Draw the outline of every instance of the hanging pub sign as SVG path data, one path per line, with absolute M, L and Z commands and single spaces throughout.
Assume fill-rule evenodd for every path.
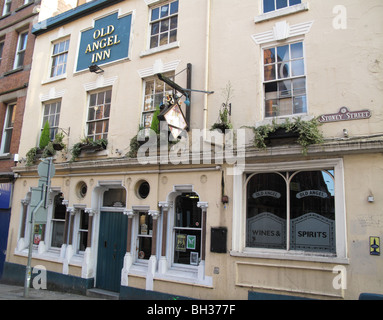
M 326 114 L 319 116 L 318 120 L 322 123 L 327 123 L 331 122 L 344 121 L 352 120 L 367 119 L 371 117 L 371 113 L 369 110 L 353 111 L 349 111 L 347 107 L 341 107 L 338 113 L 330 114 Z
M 129 54 L 130 36 L 131 31 L 132 13 L 121 16 L 120 17 L 117 12 L 101 18 L 94 21 L 94 26 L 81 32 L 81 37 L 80 41 L 76 71 L 88 69 L 88 67 L 95 64 L 99 65 L 108 63 L 123 59 L 128 58 Z

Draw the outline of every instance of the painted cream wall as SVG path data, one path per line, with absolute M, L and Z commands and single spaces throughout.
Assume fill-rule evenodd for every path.
M 42 115 L 42 97 L 46 99 L 62 97 L 62 111 L 60 117 L 60 127 L 66 130 L 70 127 L 70 134 L 68 144 L 69 149 L 76 143 L 85 136 L 87 111 L 87 91 L 84 87 L 104 87 L 113 84 L 111 113 L 110 117 L 108 141 L 108 157 L 118 157 L 116 149 L 122 150 L 124 155 L 128 152 L 130 139 L 137 133 L 141 116 L 143 100 L 142 81 L 137 71 L 152 67 L 159 59 L 165 64 L 171 62 L 178 61 L 178 66 L 175 71 L 176 74 L 186 68 L 186 64 L 191 62 L 194 67 L 192 84 L 196 87 L 202 86 L 204 77 L 205 41 L 204 32 L 206 28 L 204 11 L 198 9 L 205 6 L 204 1 L 200 0 L 196 2 L 180 2 L 178 35 L 179 48 L 169 50 L 159 53 L 142 56 L 148 44 L 148 19 L 149 9 L 143 0 L 123 2 L 38 36 L 36 49 L 34 53 L 34 65 L 31 73 L 30 86 L 25 116 L 28 121 L 23 129 L 20 150 L 20 155 L 24 157 L 28 150 L 38 144 Z M 101 75 L 97 75 L 88 71 L 74 72 L 77 59 L 80 31 L 92 26 L 93 20 L 117 10 L 122 14 L 133 13 L 130 54 L 127 60 L 102 66 L 105 72 Z M 50 53 L 52 49 L 52 42 L 70 36 L 70 43 L 67 67 L 67 75 L 64 79 L 53 81 L 49 80 L 50 64 Z M 203 94 L 193 94 L 192 126 L 199 127 L 202 122 Z M 186 88 L 186 71 L 176 77 L 177 82 Z M 61 157 L 57 157 L 56 161 L 61 161 Z
M 347 9 L 347 27 L 344 31 L 333 28 L 333 23 L 339 12 L 333 13 L 334 7 L 340 3 L 336 1 L 301 1 L 308 3 L 310 10 L 255 23 L 253 19 L 261 13 L 260 2 L 244 0 L 234 6 L 230 0 L 212 1 L 212 16 L 210 38 L 210 60 L 212 61 L 209 72 L 211 84 L 217 93 L 209 97 L 209 125 L 215 122 L 218 116 L 218 110 L 224 100 L 218 93 L 218 88 L 224 88 L 229 80 L 232 84 L 235 93 L 232 102 L 232 121 L 235 129 L 244 126 L 254 126 L 263 120 L 262 52 L 261 48 L 270 44 L 257 45 L 252 39 L 252 35 L 272 30 L 276 22 L 286 21 L 291 25 L 313 21 L 310 32 L 304 36 L 299 36 L 291 39 L 304 39 L 307 82 L 308 112 L 310 116 L 317 116 L 328 113 L 337 113 L 342 106 L 346 106 L 353 111 L 368 109 L 372 111 L 372 117 L 367 120 L 350 121 L 339 123 L 325 124 L 322 129 L 326 138 L 341 137 L 343 129 L 347 129 L 351 137 L 382 133 L 382 108 L 380 102 L 383 98 L 382 87 L 382 64 L 383 30 L 378 22 L 383 12 L 382 3 L 378 0 L 366 4 L 359 1 L 351 0 L 343 1 L 342 5 Z M 276 41 L 270 45 L 279 45 Z
M 81 203 L 93 208 L 98 205 L 93 192 L 99 181 L 121 181 L 127 192 L 127 208 L 137 205 L 148 205 L 155 211 L 159 201 L 166 201 L 175 184 L 191 184 L 200 196 L 200 201 L 208 201 L 205 275 L 213 278 L 213 288 L 199 285 L 190 285 L 154 279 L 153 290 L 171 293 L 177 289 L 177 294 L 201 299 L 247 299 L 249 290 L 280 294 L 302 295 L 307 297 L 329 299 L 336 298 L 357 299 L 360 292 L 381 292 L 382 258 L 369 255 L 368 236 L 382 236 L 381 203 L 383 199 L 381 188 L 383 178 L 381 153 L 346 155 L 338 154 L 322 154 L 318 158 L 344 157 L 344 168 L 348 264 L 341 265 L 346 268 L 347 290 L 334 290 L 333 285 L 335 263 L 238 257 L 230 254 L 210 253 L 210 227 L 228 226 L 228 251 L 232 250 L 233 200 L 233 176 L 225 175 L 225 188 L 230 200 L 225 209 L 221 201 L 221 171 L 184 173 L 131 173 L 130 170 L 144 170 L 141 166 L 126 161 L 126 173 L 122 174 L 117 162 L 115 168 L 90 162 L 83 167 L 80 163 L 60 164 L 63 160 L 59 154 L 56 158 L 57 172 L 52 185 L 61 189 L 70 206 Z M 326 137 L 340 137 L 344 128 L 353 136 L 381 133 L 382 109 L 379 104 L 382 99 L 382 71 L 381 66 L 382 30 L 377 25 L 383 8 L 379 0 L 372 0 L 367 10 L 362 2 L 347 0 L 343 2 L 348 11 L 348 27 L 345 31 L 332 28 L 334 0 L 324 2 L 310 1 L 308 11 L 255 24 L 254 19 L 260 12 L 259 1 L 242 0 L 235 7 L 230 0 L 211 0 L 212 15 L 209 31 L 209 90 L 215 90 L 214 94 L 208 96 L 208 127 L 217 120 L 219 109 L 224 99 L 220 92 L 230 80 L 234 90 L 232 120 L 235 128 L 245 125 L 253 125 L 263 120 L 261 70 L 261 48 L 250 38 L 254 34 L 270 30 L 276 22 L 286 20 L 292 25 L 301 22 L 314 21 L 311 30 L 305 37 L 309 108 L 310 116 L 338 112 L 340 107 L 345 105 L 354 111 L 369 108 L 372 112 L 372 119 L 326 124 L 322 127 Z M 41 118 L 41 95 L 53 96 L 63 93 L 60 126 L 65 129 L 70 127 L 69 148 L 85 134 L 87 95 L 83 84 L 100 83 L 114 78 L 108 152 L 105 156 L 119 158 L 114 149 L 122 149 L 127 153 L 130 138 L 136 134 L 142 107 L 142 82 L 137 71 L 153 66 L 159 58 L 163 63 L 180 60 L 176 73 L 181 71 L 189 61 L 193 66 L 193 88 L 204 89 L 206 53 L 206 6 L 209 1 L 181 1 L 179 23 L 179 48 L 143 57 L 139 56 L 146 47 L 148 9 L 143 0 L 123 2 L 117 6 L 100 11 L 94 17 L 102 16 L 118 7 L 122 13 L 134 11 L 130 60 L 103 67 L 105 72 L 98 76 L 86 71 L 74 75 L 76 54 L 69 54 L 67 79 L 44 83 L 48 79 L 51 41 L 71 34 L 70 52 L 76 52 L 79 40 L 79 31 L 90 26 L 92 17 L 86 17 L 37 37 L 32 71 L 20 151 L 21 156 L 37 144 L 41 119 L 37 124 L 30 119 Z M 26 258 L 13 255 L 17 242 L 21 216 L 21 202 L 31 187 L 38 184 L 33 169 L 21 169 L 21 177 L 16 180 L 11 221 L 7 261 L 23 264 Z M 192 94 L 192 128 L 203 128 L 204 95 Z M 135 196 L 135 185 L 143 178 L 148 179 L 153 191 L 145 201 Z M 88 195 L 82 200 L 76 194 L 75 187 L 82 180 L 88 184 Z M 128 284 L 145 289 L 145 279 L 131 276 Z M 49 265 L 49 270 L 62 272 L 62 264 L 38 261 Z M 282 161 L 303 160 L 302 155 L 283 155 Z M 81 275 L 80 267 L 70 266 L 70 274 Z M 271 162 L 273 158 L 254 158 L 252 162 Z M 176 78 L 178 83 L 187 84 L 183 73 Z M 375 197 L 374 203 L 366 202 L 370 191 Z M 144 169 L 159 169 L 155 165 Z M 171 165 L 160 169 L 172 169 Z

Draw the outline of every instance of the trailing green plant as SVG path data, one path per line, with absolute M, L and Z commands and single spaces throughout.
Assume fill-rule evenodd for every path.
M 26 166 L 32 166 L 34 164 L 37 152 L 40 149 L 37 147 L 33 147 L 27 152 L 26 157 Z
M 275 120 L 273 120 L 272 124 L 267 124 L 262 126 L 256 127 L 252 127 L 254 134 L 254 146 L 261 149 L 266 149 L 266 140 L 269 136 L 271 132 L 272 133 L 279 129 L 285 129 L 286 132 L 293 132 L 298 134 L 297 143 L 302 146 L 302 153 L 306 156 L 308 147 L 313 144 L 319 144 L 323 142 L 323 135 L 319 129 L 320 123 L 317 118 L 305 121 L 298 117 L 292 122 L 287 118 L 284 123 L 277 124 Z
M 49 123 L 50 122 L 46 121 L 43 128 L 40 138 L 39 145 L 40 149 L 44 149 L 48 144 L 50 141 L 50 128 Z
M 88 138 L 83 138 L 85 139 L 81 139 L 81 141 L 73 145 L 72 149 L 71 150 L 72 157 L 70 161 L 75 161 L 80 155 L 83 149 L 87 147 L 98 149 L 106 149 L 108 142 L 106 139 L 101 139 L 95 140 Z

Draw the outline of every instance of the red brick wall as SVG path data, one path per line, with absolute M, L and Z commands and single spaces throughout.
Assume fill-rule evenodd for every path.
M 34 4 L 23 7 L 23 0 L 12 1 L 11 13 L 0 20 L 0 40 L 4 41 L 3 55 L 0 67 L 0 141 L 1 141 L 7 105 L 16 102 L 16 115 L 12 135 L 9 158 L 0 158 L 0 172 L 9 172 L 14 164 L 13 159 L 13 155 L 18 153 L 26 99 L 27 88 L 24 86 L 28 84 L 32 60 L 35 36 L 31 34 L 32 25 L 36 20 L 37 15 L 33 15 Z M 28 30 L 29 30 L 26 50 L 24 58 L 24 64 L 22 69 L 15 71 L 13 69 L 19 33 Z M 0 0 L 0 11 L 3 7 L 4 0 Z

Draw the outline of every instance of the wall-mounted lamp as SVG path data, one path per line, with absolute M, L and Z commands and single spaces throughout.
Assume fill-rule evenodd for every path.
M 93 64 L 89 66 L 89 71 L 92 72 L 96 73 L 97 74 L 102 73 L 105 71 L 98 66 L 99 65 Z
M 343 134 L 344 138 L 348 138 L 349 137 L 348 130 L 347 129 L 343 129 Z

